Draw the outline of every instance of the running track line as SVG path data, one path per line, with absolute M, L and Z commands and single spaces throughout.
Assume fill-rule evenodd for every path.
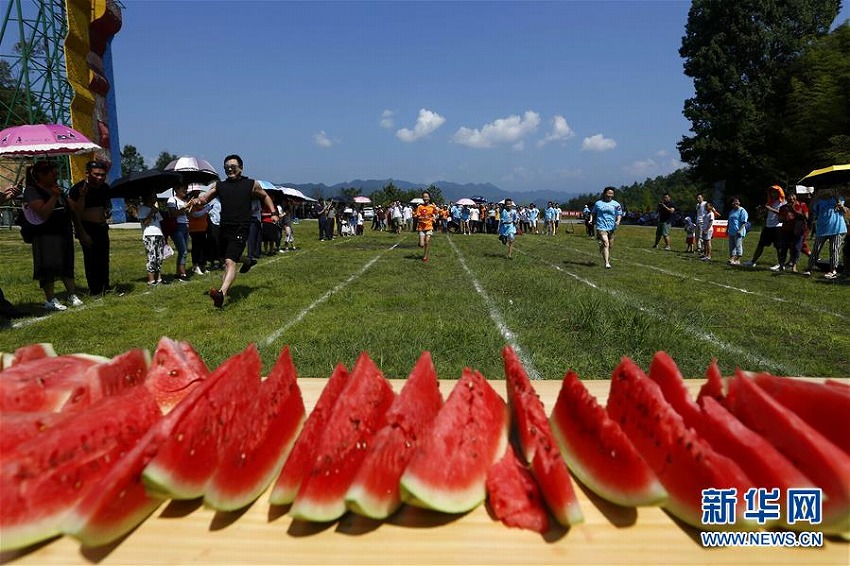
M 447 235 L 446 239 L 449 241 L 451 247 L 456 254 L 461 265 L 471 280 L 473 286 L 477 292 L 482 298 L 488 309 L 490 317 L 496 325 L 504 339 L 514 351 L 524 366 L 530 379 L 535 380 L 541 379 L 538 371 L 515 339 L 515 334 L 508 327 L 501 313 L 493 300 L 487 293 L 474 274 L 467 265 L 463 256 L 453 241 L 452 237 Z
M 750 361 L 771 369 L 778 370 L 784 375 L 801 375 L 799 370 L 759 356 L 730 344 L 723 342 L 711 333 L 676 322 L 675 324 L 687 332 L 702 340 L 720 348 L 725 351 L 741 355 Z M 605 292 L 617 300 L 655 318 L 666 320 L 664 316 L 652 309 L 644 306 L 620 292 L 615 290 L 602 287 L 576 274 L 566 270 L 542 258 L 534 257 L 540 262 L 594 289 Z M 533 257 L 525 252 L 520 252 Z
M 695 282 L 710 284 L 721 288 L 767 299 L 783 303 L 788 303 L 803 307 L 808 310 L 834 316 L 840 319 L 850 321 L 850 316 L 843 315 L 833 310 L 825 309 L 812 305 L 790 300 L 779 296 L 771 295 L 736 287 L 713 281 L 706 280 L 695 277 L 688 277 L 676 272 L 661 268 L 656 266 L 648 265 L 632 261 L 619 259 L 619 262 L 656 271 L 671 276 L 690 279 Z M 586 251 L 573 248 L 567 248 L 570 250 L 584 255 L 591 256 L 597 255 Z M 645 252 L 652 253 L 648 250 L 641 250 Z
M 353 274 L 317 299 L 312 303 L 303 309 L 292 319 L 284 325 L 280 327 L 263 341 L 264 346 L 270 346 L 284 334 L 285 332 L 305 318 L 313 309 L 327 301 L 330 297 L 337 293 L 364 274 L 367 271 L 380 259 L 388 252 L 394 249 L 400 245 L 402 241 L 399 241 L 370 260 L 358 271 Z

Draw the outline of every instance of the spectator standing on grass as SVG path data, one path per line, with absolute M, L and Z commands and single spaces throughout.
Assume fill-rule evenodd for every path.
M 75 307 L 82 306 L 84 302 L 77 296 L 74 275 L 74 259 L 73 226 L 80 230 L 79 219 L 69 207 L 64 194 L 58 183 L 58 175 L 56 165 L 49 161 L 39 161 L 26 169 L 26 187 L 23 192 L 25 212 L 32 223 L 38 224 L 38 229 L 33 238 L 32 244 L 33 264 L 33 279 L 37 280 L 45 296 L 44 308 L 49 311 L 65 311 L 67 306 L 59 302 L 55 295 L 55 279 L 61 279 L 68 294 L 68 302 Z
M 586 203 L 582 211 L 582 218 L 583 218 L 586 231 L 586 235 L 591 238 L 595 237 L 594 236 L 594 229 L 592 220 L 591 209 L 592 203 Z
M 694 249 L 697 227 L 693 220 L 688 215 L 684 220 L 684 228 L 686 236 L 686 252 L 692 253 L 696 250 Z
M 197 275 L 203 275 L 207 273 L 207 239 L 209 219 L 208 213 L 212 206 L 209 202 L 207 205 L 192 210 L 188 216 L 188 230 L 191 243 L 191 256 L 193 268 L 193 273 Z
M 816 234 L 815 243 L 804 275 L 809 276 L 816 265 L 823 247 L 828 245 L 829 253 L 829 271 L 823 276 L 828 279 L 834 279 L 838 277 L 837 268 L 842 244 L 847 231 L 847 226 L 844 216 L 847 211 L 844 205 L 846 200 L 835 191 L 821 190 L 813 202 L 811 212 L 815 220 Z M 850 188 L 850 183 L 846 183 L 843 188 Z
M 215 307 L 221 308 L 236 275 L 236 265 L 245 250 L 251 218 L 251 201 L 260 199 L 270 210 L 275 210 L 272 200 L 256 180 L 242 176 L 243 161 L 240 156 L 233 154 L 227 156 L 224 161 L 226 180 L 217 182 L 207 191 L 195 200 L 199 205 L 204 205 L 214 197 L 218 197 L 221 203 L 220 255 L 225 258 L 225 268 L 220 289 L 211 288 L 209 294 Z M 256 264 L 256 260 L 246 259 L 238 272 L 246 273 Z M 276 211 L 272 216 L 272 220 L 279 221 Z
M 663 238 L 665 245 L 664 249 L 669 251 L 671 249 L 669 236 L 672 222 L 672 217 L 676 209 L 674 204 L 668 192 L 663 194 L 662 200 L 658 204 L 656 210 L 658 214 L 658 220 L 653 248 L 657 248 L 659 243 Z
M 324 241 L 327 229 L 328 218 L 328 214 L 330 210 L 330 201 L 325 201 L 324 199 L 320 199 L 316 205 L 316 211 L 318 220 L 319 236 L 319 241 Z
M 12 303 L 7 300 L 1 288 L 0 289 L 0 316 L 11 319 L 21 316 L 22 313 L 16 309 Z M 21 194 L 24 189 L 18 185 L 12 185 L 1 191 L 0 192 L 0 205 L 7 203 Z
M 110 289 L 110 248 L 109 229 L 107 221 L 111 214 L 111 199 L 109 186 L 106 182 L 108 165 L 104 161 L 94 160 L 86 163 L 86 178 L 72 186 L 68 194 L 68 205 L 80 220 L 81 229 L 77 235 L 82 245 L 85 273 L 90 295 L 100 295 Z
M 808 209 L 806 205 L 798 201 L 795 194 L 791 193 L 788 198 L 788 202 L 778 209 L 781 222 L 778 244 L 778 255 L 779 263 L 771 267 L 771 271 L 783 271 L 787 269 L 793 272 L 797 272 L 797 265 L 804 241 L 808 220 Z M 790 250 L 790 262 L 785 263 Z
M 142 203 L 137 212 L 138 218 L 142 228 L 142 235 L 143 243 L 146 253 L 146 263 L 147 285 L 153 287 L 163 282 L 161 276 L 163 257 L 163 249 L 165 241 L 161 226 L 162 216 L 156 204 L 156 194 L 153 190 L 143 196 Z
M 696 205 L 694 221 L 695 229 L 695 236 L 698 252 L 702 252 L 701 228 L 702 224 L 702 220 L 706 210 L 706 202 L 701 192 L 696 195 Z
M 712 248 L 713 228 L 714 222 L 717 216 L 717 213 L 710 201 L 705 201 L 705 212 L 702 219 L 701 234 L 703 254 L 700 259 L 704 261 L 711 261 Z
M 727 221 L 727 234 L 729 249 L 728 265 L 740 265 L 740 260 L 743 255 L 743 241 L 747 232 L 747 226 L 749 221 L 748 212 L 741 205 L 740 200 L 737 196 L 732 198 Z
M 417 221 L 417 229 L 419 233 L 419 247 L 424 249 L 423 262 L 429 261 L 430 247 L 431 238 L 433 234 L 433 224 L 437 217 L 437 207 L 430 202 L 430 194 L 426 191 L 422 193 L 423 204 L 417 206 L 415 214 Z
M 413 209 L 409 203 L 404 206 L 402 210 L 404 230 L 407 231 L 413 231 Z
M 601 198 L 595 203 L 591 212 L 591 221 L 594 225 L 599 245 L 605 268 L 611 269 L 610 254 L 616 229 L 619 225 L 622 219 L 623 213 L 622 206 L 614 199 L 615 189 L 609 186 L 604 189 Z
M 170 216 L 176 220 L 176 225 L 175 230 L 171 237 L 176 247 L 176 267 L 175 276 L 178 281 L 188 281 L 188 275 L 186 271 L 186 261 L 188 249 L 188 237 L 189 233 L 188 222 L 188 215 L 192 208 L 192 202 L 187 195 L 187 187 L 184 183 L 174 188 L 174 195 L 167 200 L 167 206 Z
M 766 204 L 759 209 L 766 211 L 765 225 L 761 231 L 758 243 L 752 259 L 743 264 L 748 267 L 755 267 L 762 254 L 765 247 L 771 246 L 778 247 L 779 230 L 778 226 L 780 222 L 779 214 L 779 210 L 785 203 L 785 197 L 783 189 L 778 185 L 773 185 L 768 190 L 768 196 Z

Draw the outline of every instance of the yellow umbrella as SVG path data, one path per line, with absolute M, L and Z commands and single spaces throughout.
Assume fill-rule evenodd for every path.
M 846 183 L 850 183 L 850 164 L 839 164 L 816 170 L 811 172 L 800 180 L 797 184 L 802 185 L 820 188 L 832 185 L 841 185 Z

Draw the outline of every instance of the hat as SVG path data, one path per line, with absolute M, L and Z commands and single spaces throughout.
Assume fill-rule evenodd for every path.
M 779 194 L 781 199 L 785 200 L 785 196 L 784 191 L 781 186 L 777 185 L 773 185 L 769 188 L 776 190 Z

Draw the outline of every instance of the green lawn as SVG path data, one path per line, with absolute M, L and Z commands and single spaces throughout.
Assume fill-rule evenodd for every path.
M 552 237 L 528 235 L 518 237 L 515 258 L 509 261 L 495 235 L 434 235 L 432 261 L 423 264 L 414 233 L 398 235 L 367 230 L 365 236 L 319 242 L 315 220 L 295 225 L 299 251 L 264 259 L 247 275 L 239 275 L 223 311 L 214 310 L 206 292 L 220 279 L 217 273 L 149 290 L 145 284 L 144 253 L 139 230 L 112 230 L 112 279 L 118 291 L 103 298 L 85 298 L 86 306 L 46 316 L 41 308 L 43 296 L 31 276 L 31 252 L 14 231 L 0 230 L 1 286 L 10 300 L 31 315 L 0 331 L 0 352 L 33 342 L 52 342 L 59 353 L 84 352 L 111 356 L 140 345 L 152 351 L 161 335 L 192 342 L 212 368 L 253 341 L 259 347 L 266 369 L 270 368 L 282 347 L 289 344 L 300 376 L 325 378 L 339 361 L 351 368 L 359 352 L 366 350 L 388 377 L 406 377 L 422 350 L 431 350 L 440 378 L 458 378 L 464 365 L 477 368 L 488 378 L 503 378 L 500 350 L 506 342 L 518 349 L 532 377 L 559 379 L 572 367 L 584 378 L 607 378 L 624 354 L 646 368 L 655 350 L 668 350 L 686 377 L 701 377 L 713 357 L 726 374 L 738 368 L 794 375 L 850 377 L 850 286 L 846 279 L 837 281 L 725 265 L 726 240 L 715 241 L 715 261 L 708 264 L 685 252 L 683 231 L 674 231 L 674 252 L 651 249 L 653 229 L 629 226 L 619 229 L 610 271 L 602 268 L 595 241 L 584 236 L 582 228 Z M 745 241 L 746 258 L 751 255 L 759 234 L 753 233 Z M 82 258 L 78 251 L 77 283 L 84 288 Z M 762 256 L 767 266 L 776 256 L 771 248 Z M 165 273 L 174 272 L 171 259 Z

